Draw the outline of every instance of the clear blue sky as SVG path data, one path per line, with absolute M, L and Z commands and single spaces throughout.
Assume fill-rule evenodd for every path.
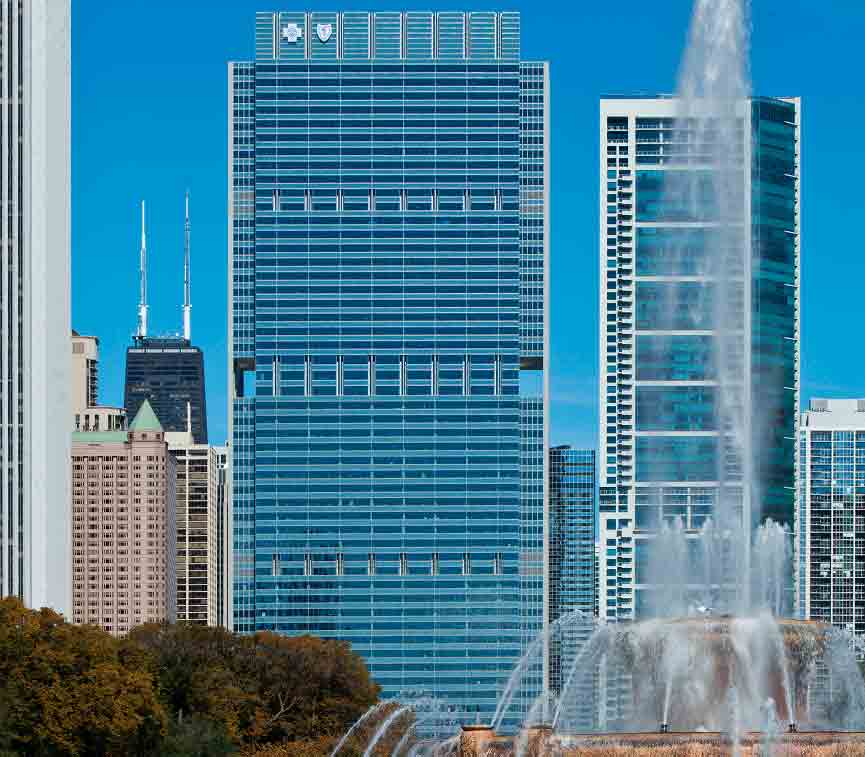
M 353 2 L 268 5 L 256 0 L 73 0 L 73 327 L 101 338 L 101 402 L 122 403 L 124 354 L 136 324 L 139 200 L 148 201 L 149 224 L 151 333 L 181 330 L 183 192 L 191 189 L 193 268 L 193 340 L 205 350 L 211 442 L 219 443 L 226 434 L 226 180 L 226 61 L 252 59 L 254 11 L 276 9 L 514 9 L 522 11 L 522 57 L 551 61 L 552 441 L 595 446 L 597 354 L 597 202 L 598 97 L 604 93 L 672 91 L 690 14 L 690 0 L 594 2 L 477 2 L 461 6 L 409 2 L 403 6 Z M 799 95 L 803 97 L 802 298 L 802 396 L 865 396 L 865 352 L 862 348 L 865 317 L 865 248 L 861 236 L 865 199 L 857 178 L 865 157 L 865 57 L 865 2 L 861 0 L 753 0 L 752 74 L 756 93 L 771 95 Z

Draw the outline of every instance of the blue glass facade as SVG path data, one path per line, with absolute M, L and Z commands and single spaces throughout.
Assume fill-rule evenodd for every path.
M 680 117 L 676 99 L 605 99 L 601 104 L 601 397 L 599 516 L 604 547 L 600 556 L 600 614 L 607 620 L 624 620 L 639 615 L 645 592 L 645 543 L 662 523 L 679 519 L 693 532 L 704 526 L 723 487 L 725 500 L 753 521 L 769 517 L 794 526 L 795 446 L 798 408 L 799 278 L 799 103 L 794 99 L 755 98 L 741 103 L 728 128 Z M 724 145 L 726 169 L 722 176 L 709 169 L 719 144 Z M 750 489 L 741 485 L 745 464 L 756 484 Z
M 517 13 L 259 13 L 256 17 L 256 60 L 230 65 L 231 230 L 231 340 L 235 630 L 314 634 L 347 640 L 364 656 L 385 697 L 418 689 L 446 699 L 459 716 L 490 713 L 513 663 L 542 623 L 544 398 L 520 396 L 520 371 L 542 371 L 544 358 L 546 227 L 546 64 L 520 63 Z
M 592 619 L 595 613 L 596 583 L 595 541 L 596 537 L 596 498 L 595 451 L 560 446 L 549 449 L 550 587 L 550 620 L 554 621 L 578 609 Z M 593 626 L 590 620 L 553 635 L 551 642 L 550 665 L 550 688 L 558 694 L 567 680 L 577 653 L 590 634 Z M 570 703 L 570 711 L 563 714 L 567 727 L 580 730 L 593 727 L 594 707 L 591 701 Z

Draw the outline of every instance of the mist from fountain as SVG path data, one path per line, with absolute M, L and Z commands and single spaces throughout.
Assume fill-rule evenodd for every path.
M 747 731 L 764 731 L 766 751 L 779 736 L 780 723 L 793 730 L 803 718 L 810 729 L 865 728 L 865 689 L 855 653 L 865 656 L 865 643 L 840 630 L 786 621 L 781 618 L 790 611 L 791 558 L 790 535 L 783 525 L 760 517 L 762 487 L 754 463 L 753 439 L 763 437 L 760 414 L 751 412 L 752 375 L 745 347 L 750 341 L 750 198 L 745 190 L 751 124 L 749 120 L 748 23 L 745 0 L 696 0 L 680 76 L 670 158 L 688 170 L 666 170 L 676 176 L 668 192 L 680 211 L 692 230 L 667 254 L 677 268 L 668 275 L 695 285 L 696 293 L 681 298 L 668 286 L 661 319 L 673 330 L 708 330 L 714 339 L 707 379 L 715 390 L 714 428 L 717 432 L 717 485 L 710 519 L 687 522 L 680 517 L 661 522 L 638 580 L 648 598 L 648 619 L 634 624 L 607 625 L 579 613 L 566 616 L 538 635 L 515 665 L 499 697 L 490 727 L 501 730 L 515 701 L 525 702 L 525 685 L 550 639 L 577 632 L 584 639 L 569 659 L 553 703 L 540 696 L 523 719 L 524 730 L 515 740 L 515 753 L 521 756 L 529 744 L 526 728 L 548 718 L 556 734 L 574 734 L 585 727 L 592 731 L 710 730 L 728 733 L 735 755 Z M 459 740 L 455 737 L 437 744 L 440 754 L 452 754 Z M 591 724 L 584 726 L 579 715 L 588 705 L 594 708 Z M 623 704 L 619 691 L 627 690 L 631 699 Z M 408 755 L 422 754 L 421 745 L 414 745 Z

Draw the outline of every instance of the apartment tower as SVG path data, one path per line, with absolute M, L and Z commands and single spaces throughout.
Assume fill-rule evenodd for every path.
M 799 148 L 800 108 L 798 99 L 755 98 L 736 104 L 732 143 L 724 148 L 737 184 L 729 217 L 722 217 L 711 171 L 721 129 L 700 119 L 679 118 L 680 106 L 675 98 L 657 97 L 644 99 L 612 98 L 600 102 L 600 410 L 599 469 L 600 497 L 600 616 L 607 620 L 626 620 L 641 616 L 648 602 L 647 545 L 662 524 L 680 519 L 687 532 L 695 535 L 713 513 L 723 482 L 724 501 L 743 522 L 743 539 L 755 523 L 767 517 L 794 527 L 794 468 L 799 386 Z M 727 378 L 734 374 L 735 389 L 724 394 L 719 365 Z M 742 418 L 741 429 L 721 428 L 725 416 Z M 737 460 L 735 434 L 741 449 L 751 451 Z
M 802 414 L 800 426 L 796 555 L 797 609 L 801 617 L 830 623 L 860 636 L 865 635 L 865 530 L 865 410 L 865 399 L 812 399 L 808 410 Z
M 73 554 L 70 563 L 74 586 L 72 618 L 74 622 L 97 625 L 119 637 L 141 623 L 175 621 L 176 595 L 175 556 L 175 469 L 173 457 L 169 454 L 164 432 L 149 403 L 144 402 L 127 430 L 72 432 L 72 510 Z
M 220 544 L 218 538 L 220 495 L 219 489 L 221 473 L 217 448 L 204 444 L 196 444 L 191 433 L 191 420 L 187 432 L 167 432 L 166 437 L 170 455 L 174 458 L 176 506 L 176 566 L 177 621 L 200 625 L 218 626 L 220 601 L 218 564 Z
M 99 368 L 99 341 L 97 337 L 82 335 L 73 330 L 71 342 L 72 359 L 71 380 L 72 430 L 77 432 L 122 430 L 126 425 L 126 408 L 98 405 Z

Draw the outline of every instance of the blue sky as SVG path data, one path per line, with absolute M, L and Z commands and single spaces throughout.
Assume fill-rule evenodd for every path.
M 101 342 L 101 402 L 122 403 L 124 356 L 136 323 L 140 199 L 148 200 L 150 312 L 151 333 L 179 332 L 181 325 L 184 190 L 191 191 L 193 268 L 193 340 L 205 350 L 211 442 L 220 443 L 226 432 L 227 225 L 226 220 L 226 62 L 253 56 L 253 15 L 256 10 L 520 9 L 524 58 L 551 61 L 551 192 L 552 442 L 594 447 L 597 367 L 597 201 L 598 99 L 603 93 L 672 92 L 690 15 L 690 0 L 591 2 L 477 2 L 464 6 L 409 3 L 400 6 L 353 2 L 268 6 L 257 0 L 73 0 L 73 261 L 73 328 L 97 336 Z M 752 75 L 755 92 L 768 95 L 800 95 L 803 99 L 802 158 L 802 396 L 865 396 L 865 352 L 862 348 L 865 313 L 865 245 L 861 236 L 865 198 L 856 178 L 865 158 L 864 2 L 860 0 L 752 0 Z

